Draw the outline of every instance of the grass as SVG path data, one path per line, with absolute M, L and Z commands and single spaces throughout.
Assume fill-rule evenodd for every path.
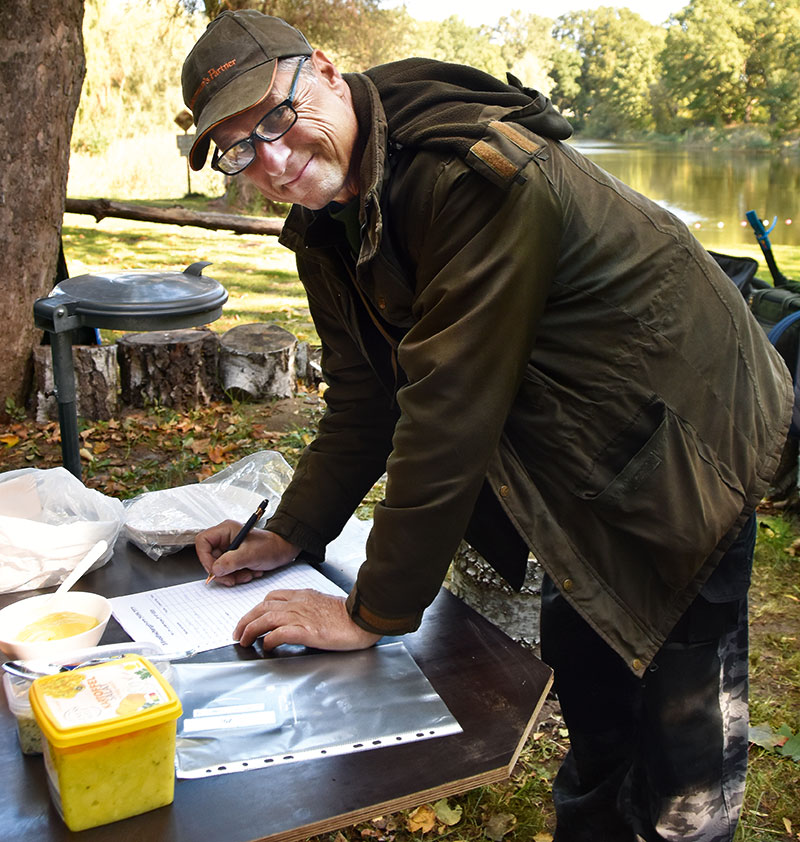
M 305 294 L 296 273 L 293 254 L 277 244 L 275 238 L 218 232 L 186 226 L 160 225 L 108 218 L 95 225 L 86 215 L 66 214 L 63 235 L 64 248 L 69 271 L 72 276 L 94 272 L 121 272 L 139 269 L 151 272 L 179 272 L 200 259 L 212 264 L 204 269 L 204 274 L 217 280 L 229 291 L 229 300 L 220 319 L 209 327 L 222 333 L 240 323 L 273 322 L 292 332 L 299 340 L 317 344 L 319 340 L 311 322 Z
M 225 403 L 181 413 L 161 407 L 126 412 L 110 422 L 84 423 L 81 434 L 88 484 L 124 499 L 140 492 L 198 480 L 253 450 L 278 449 L 292 465 L 313 435 L 321 407 L 317 394 L 311 392 L 301 397 L 292 414 L 280 416 L 283 407 Z M 220 280 L 231 296 L 213 330 L 222 331 L 242 322 L 267 321 L 279 323 L 303 340 L 317 341 L 291 255 L 272 238 L 108 219 L 96 225 L 88 216 L 66 215 L 64 233 L 65 254 L 72 276 L 92 271 L 178 271 L 199 259 L 212 261 L 205 274 Z M 552 838 L 553 816 L 550 794 L 553 778 L 569 743 L 557 705 L 549 701 L 535 731 L 527 742 L 511 778 L 502 784 L 479 788 L 423 809 L 383 817 L 316 838 L 314 842 L 353 842 L 369 838 L 385 842 L 422 842 L 433 839 L 472 842 L 504 838 L 510 842 L 544 842 Z M 794 544 L 800 537 L 800 521 L 795 513 L 770 508 L 761 521 L 751 595 L 752 672 L 751 721 L 776 731 L 786 724 L 793 735 L 800 732 L 800 565 Z M 752 745 L 750 770 L 743 814 L 735 842 L 783 842 L 800 839 L 800 765 L 774 748 Z M 44 467 L 60 463 L 57 423 L 36 424 L 17 408 L 7 429 L 0 430 L 0 470 L 29 465 Z M 800 248 L 773 247 L 778 264 L 787 276 L 800 279 Z M 714 250 L 755 257 L 760 263 L 759 277 L 770 277 L 756 244 Z M 365 517 L 382 492 L 376 489 L 359 512 Z

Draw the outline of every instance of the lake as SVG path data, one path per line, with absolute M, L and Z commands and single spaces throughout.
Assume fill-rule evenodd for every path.
M 696 150 L 641 144 L 619 144 L 575 140 L 573 145 L 598 165 L 635 189 L 669 209 L 686 223 L 707 248 L 738 244 L 757 244 L 753 230 L 746 221 L 745 213 L 753 208 L 770 227 L 775 216 L 778 221 L 769 236 L 772 245 L 800 245 L 800 157 L 769 152 Z

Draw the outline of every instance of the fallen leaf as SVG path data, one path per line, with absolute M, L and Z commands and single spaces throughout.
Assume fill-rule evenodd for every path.
M 426 804 L 419 807 L 410 813 L 406 821 L 406 827 L 411 832 L 421 831 L 423 834 L 429 832 L 434 828 L 436 821 L 436 815 L 432 807 Z
M 792 834 L 792 824 L 791 820 L 785 817 L 784 816 L 783 821 L 787 834 L 790 835 Z
M 227 450 L 224 446 L 217 445 L 208 449 L 208 457 L 214 464 L 219 464 L 223 461 L 224 455 Z
M 437 820 L 446 826 L 454 826 L 461 820 L 463 810 L 460 804 L 451 808 L 446 799 L 441 799 L 434 804 L 434 810 Z
M 533 842 L 553 842 L 553 836 L 548 832 L 538 832 L 533 838 Z
M 105 442 L 98 442 L 94 447 L 94 451 L 95 455 L 102 454 L 110 449 L 110 445 Z
M 779 753 L 790 758 L 796 762 L 800 763 L 800 733 L 787 738 L 785 742 L 779 747 Z
M 516 815 L 505 813 L 498 813 L 489 817 L 484 826 L 486 835 L 494 842 L 498 842 L 516 825 Z
M 772 749 L 787 742 L 788 736 L 776 734 L 767 723 L 761 723 L 754 726 L 750 726 L 748 734 L 749 741 L 766 749 Z
M 8 447 L 12 447 L 16 445 L 20 440 L 18 436 L 11 434 L 8 434 L 0 436 L 0 443 L 4 444 Z
M 79 453 L 80 457 L 84 460 L 90 462 L 94 460 L 93 454 L 86 448 L 80 448 Z

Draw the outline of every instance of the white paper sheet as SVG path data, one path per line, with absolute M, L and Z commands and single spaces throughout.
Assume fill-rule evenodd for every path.
M 288 567 L 275 570 L 249 583 L 228 587 L 212 582 L 205 584 L 205 577 L 193 582 L 143 592 L 111 599 L 113 615 L 135 642 L 155 642 L 168 649 L 206 651 L 233 643 L 233 632 L 238 620 L 271 590 L 311 588 L 329 594 L 343 596 L 345 592 L 307 563 L 294 563 Z

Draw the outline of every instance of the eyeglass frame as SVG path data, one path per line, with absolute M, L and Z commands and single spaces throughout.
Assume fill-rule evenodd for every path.
M 296 68 L 289 91 L 285 99 L 271 108 L 259 119 L 250 135 L 230 145 L 221 153 L 216 145 L 212 156 L 211 167 L 225 175 L 235 175 L 244 171 L 256 158 L 256 150 L 255 139 L 265 143 L 272 143 L 285 136 L 296 123 L 298 118 L 297 112 L 293 105 L 293 101 L 301 70 L 309 56 L 301 56 Z M 269 116 L 282 108 L 288 108 L 293 114 L 292 122 L 279 134 L 271 138 L 264 138 L 258 134 L 258 128 Z M 247 144 L 252 148 L 253 158 L 240 169 L 233 172 L 227 172 L 219 166 L 219 162 L 231 149 L 242 144 Z

